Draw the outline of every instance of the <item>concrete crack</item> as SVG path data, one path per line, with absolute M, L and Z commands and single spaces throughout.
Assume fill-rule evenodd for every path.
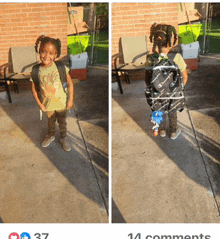
M 106 204 L 105 199 L 102 192 L 101 187 L 99 183 L 98 177 L 96 173 L 96 171 L 94 167 L 94 165 L 91 158 L 86 142 L 85 138 L 82 131 L 78 118 L 76 114 L 75 107 L 74 109 L 77 120 L 77 123 L 82 137 L 85 148 L 89 158 L 90 162 L 92 166 L 93 171 L 96 179 L 99 190 L 104 204 L 108 217 L 109 215 L 108 208 Z
M 220 215 L 220 209 L 217 202 L 215 193 L 214 192 L 214 191 L 209 175 L 206 165 L 202 152 L 198 139 L 196 133 L 193 123 L 189 110 L 190 109 L 186 109 L 188 114 L 189 118 L 193 131 L 194 136 L 197 144 L 198 146 L 199 152 L 201 156 L 204 166 L 208 179 L 210 185 L 210 189 L 209 189 L 213 195 L 213 197 L 215 201 L 216 206 L 218 211 L 219 217 Z

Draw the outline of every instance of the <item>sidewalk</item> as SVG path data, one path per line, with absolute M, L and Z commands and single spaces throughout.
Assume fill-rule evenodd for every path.
M 220 203 L 220 163 L 219 159 L 220 145 L 219 105 L 220 101 L 219 89 L 220 71 L 219 67 L 220 55 L 206 55 L 201 57 L 198 70 L 190 74 L 185 93 L 188 108 L 178 115 L 178 124 L 182 131 L 181 135 L 173 142 L 168 136 L 162 138 L 153 136 L 150 118 L 151 111 L 146 101 L 144 93 L 145 85 L 144 81 L 133 81 L 129 84 L 123 83 L 124 95 L 120 94 L 119 90 L 113 90 L 112 115 L 112 146 L 112 165 L 113 179 L 112 183 L 113 193 L 113 222 L 120 223 L 220 223 L 219 213 Z
M 72 152 L 65 152 L 59 142 L 59 131 L 57 126 L 56 140 L 47 148 L 42 148 L 40 144 L 47 130 L 47 120 L 45 115 L 43 115 L 43 121 L 39 119 L 39 110 L 29 90 L 22 91 L 18 94 L 12 92 L 12 104 L 9 104 L 7 100 L 0 100 L 0 114 L 1 118 L 0 133 L 1 137 L 0 156 L 0 179 L 1 183 L 0 190 L 0 218 L 2 222 L 7 223 L 108 223 L 108 217 L 108 133 L 106 129 L 108 100 L 101 98 L 107 96 L 103 93 L 100 100 L 103 102 L 97 111 L 97 97 L 94 89 L 99 86 L 98 90 L 104 92 L 108 91 L 108 75 L 107 66 L 100 67 L 90 67 L 87 79 L 75 85 L 75 101 L 74 110 L 67 116 L 68 137 L 71 142 L 72 148 Z M 87 95 L 83 90 L 88 89 Z

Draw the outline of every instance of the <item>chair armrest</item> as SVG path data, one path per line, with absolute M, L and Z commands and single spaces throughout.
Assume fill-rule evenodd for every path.
M 27 75 L 31 75 L 31 72 L 25 72 L 21 73 L 17 73 L 17 75 L 22 75 L 26 76 Z
M 122 53 L 118 53 L 112 56 L 113 65 L 113 69 L 117 70 L 118 66 L 117 68 L 117 62 L 120 56 L 122 56 Z
M 4 70 L 4 78 L 7 78 L 7 71 L 9 67 L 9 64 L 6 64 Z
M 17 74 L 13 73 L 8 74 L 8 72 L 9 64 L 6 64 L 6 67 L 4 69 L 4 78 L 9 80 L 12 76 L 16 75 Z
M 3 79 L 4 73 L 4 69 L 8 64 L 7 62 L 6 64 L 0 65 L 0 75 Z
M 140 54 L 135 57 L 132 61 L 132 63 L 135 63 L 136 60 L 141 57 L 145 55 L 148 55 L 149 53 L 149 51 L 147 51 L 145 52 Z

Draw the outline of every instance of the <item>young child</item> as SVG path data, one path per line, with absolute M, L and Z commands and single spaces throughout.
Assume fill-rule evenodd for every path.
M 38 78 L 39 76 L 40 97 L 37 91 L 33 79 L 31 79 L 32 85 L 31 90 L 34 98 L 39 107 L 42 111 L 46 113 L 48 120 L 48 131 L 45 138 L 41 144 L 42 147 L 48 147 L 51 142 L 55 140 L 55 127 L 56 119 L 58 122 L 61 136 L 60 141 L 65 151 L 71 151 L 71 146 L 66 137 L 67 131 L 66 114 L 68 109 L 70 109 L 73 105 L 74 91 L 74 87 L 73 82 L 69 73 L 69 69 L 65 67 L 67 76 L 66 80 L 68 88 L 68 101 L 67 98 L 67 94 L 64 92 L 57 66 L 54 62 L 56 58 L 60 57 L 61 51 L 61 40 L 52 38 L 45 36 L 41 35 L 37 40 L 35 46 L 36 52 L 38 52 L 38 46 L 40 42 L 39 52 L 40 60 L 41 60 L 40 64 Z
M 174 45 L 175 45 L 177 38 L 176 30 L 173 26 L 164 24 L 156 24 L 156 23 L 151 26 L 150 33 L 151 31 L 150 37 L 150 41 L 153 42 L 153 47 L 152 51 L 156 53 L 156 49 L 158 49 L 159 56 L 159 60 L 163 58 L 168 58 L 168 53 L 173 50 L 172 49 L 172 38 L 174 38 L 173 46 Z M 177 112 L 170 112 L 172 113 L 168 113 L 169 124 L 171 132 L 170 138 L 174 140 L 178 137 L 181 132 L 181 129 L 177 129 Z M 186 64 L 183 58 L 182 58 L 181 54 L 177 53 L 174 58 L 173 60 L 179 67 L 182 74 L 184 85 L 186 85 L 188 77 L 187 75 Z M 159 128 L 159 133 L 161 137 L 165 137 L 166 135 L 166 124 L 167 118 L 166 114 L 164 115 L 163 116 L 163 120 L 160 125 Z

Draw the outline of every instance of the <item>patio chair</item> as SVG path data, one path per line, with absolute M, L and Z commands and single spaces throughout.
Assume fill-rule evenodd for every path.
M 22 81 L 29 81 L 31 75 L 30 74 L 31 70 L 33 66 L 34 65 L 38 63 L 37 59 L 37 55 L 33 46 L 28 46 L 26 47 L 11 47 L 9 50 L 9 61 L 7 65 L 4 70 L 4 77 L 0 79 L 1 84 L 2 83 L 13 82 L 14 84 L 14 88 L 15 92 L 19 93 L 17 82 Z M 10 87 L 6 86 L 9 103 L 13 102 L 12 101 L 9 88 Z
M 112 74 L 112 83 L 117 82 L 118 84 L 119 89 L 121 94 L 123 94 L 123 91 L 121 83 L 119 74 L 118 73 L 115 69 L 116 62 L 115 64 L 115 62 L 118 56 L 118 54 L 114 55 L 112 57 L 112 72 L 111 70 Z
M 124 72 L 126 75 L 126 79 L 128 83 L 130 83 L 129 74 L 131 72 L 145 70 L 146 55 L 150 52 L 147 49 L 147 36 L 138 36 L 136 37 L 121 37 L 119 43 L 119 54 L 115 57 L 114 62 L 114 69 L 113 69 L 118 79 L 117 81 L 120 82 L 119 72 Z

